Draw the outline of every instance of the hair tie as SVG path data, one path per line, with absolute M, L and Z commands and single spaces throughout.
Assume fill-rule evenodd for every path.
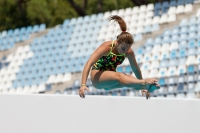
M 123 32 L 127 31 L 125 30 L 121 31 Z

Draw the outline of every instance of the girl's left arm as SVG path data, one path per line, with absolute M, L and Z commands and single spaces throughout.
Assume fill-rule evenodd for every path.
M 135 75 L 137 78 L 138 79 L 143 79 L 141 71 L 139 67 L 135 58 L 135 55 L 132 49 L 129 49 L 126 54 L 127 57 L 130 63 L 132 69 L 135 74 Z
M 139 67 L 135 58 L 135 55 L 132 49 L 129 49 L 126 55 L 130 63 L 132 69 L 135 74 L 135 76 L 139 79 L 143 79 L 141 71 Z M 141 90 L 141 92 L 143 96 L 146 95 L 146 99 L 149 99 L 150 98 L 150 94 L 147 90 L 143 89 L 145 90 Z

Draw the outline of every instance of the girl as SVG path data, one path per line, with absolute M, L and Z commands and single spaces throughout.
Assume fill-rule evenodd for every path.
M 127 29 L 125 21 L 120 17 L 116 15 L 109 17 L 110 22 L 112 20 L 118 23 L 122 32 L 118 35 L 116 40 L 111 41 L 107 41 L 102 44 L 96 49 L 87 62 L 82 73 L 82 82 L 81 86 L 79 90 L 79 94 L 81 98 L 85 98 L 84 91 L 85 90 L 89 91 L 89 90 L 86 86 L 86 84 L 87 78 L 91 67 L 91 72 L 90 74 L 92 83 L 95 88 L 100 89 L 105 88 L 103 89 L 109 90 L 117 88 L 126 87 L 132 87 L 137 90 L 142 90 L 142 95 L 146 94 L 146 99 L 150 98 L 150 96 L 151 95 L 148 93 L 160 88 L 158 84 L 156 79 L 143 79 L 142 76 L 140 69 L 138 66 L 137 62 L 136 62 L 134 53 L 131 47 L 133 43 L 133 38 L 131 34 L 125 31 L 127 30 Z M 130 63 L 131 67 L 137 78 L 136 78 L 131 75 L 127 75 L 123 73 L 116 72 L 116 68 L 118 64 L 119 65 L 124 61 L 125 57 L 127 57 Z

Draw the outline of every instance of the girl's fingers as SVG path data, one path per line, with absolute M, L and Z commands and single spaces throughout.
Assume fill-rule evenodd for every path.
M 79 90 L 79 95 L 81 98 L 85 98 L 84 91 L 83 90 Z
M 144 96 L 144 92 L 142 92 L 142 96 Z

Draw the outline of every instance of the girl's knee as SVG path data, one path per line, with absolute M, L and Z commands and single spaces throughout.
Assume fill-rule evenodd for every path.
M 137 78 L 132 75 L 126 75 L 131 78 L 135 78 L 135 79 Z
M 136 78 L 134 76 L 127 74 L 122 73 L 118 73 L 118 78 L 120 79 L 125 77 L 123 76 L 127 76 L 131 78 Z
M 122 77 L 123 79 L 124 74 L 122 73 L 117 73 L 117 78 L 119 81 Z
M 118 73 L 117 77 L 118 81 L 120 81 L 124 79 L 126 77 L 124 76 L 128 76 L 126 74 L 122 73 Z

